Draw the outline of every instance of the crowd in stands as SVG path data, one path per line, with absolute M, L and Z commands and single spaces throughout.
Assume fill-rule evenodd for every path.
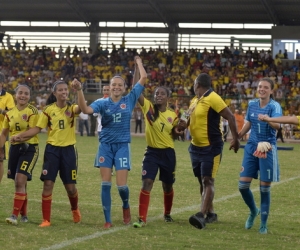
M 111 50 L 105 49 L 99 43 L 95 51 L 89 48 L 68 47 L 64 50 L 61 46 L 58 50 L 44 46 L 31 49 L 24 40 L 20 44 L 17 40 L 15 45 L 8 48 L 2 47 L 0 51 L 0 71 L 7 76 L 7 83 L 5 87 L 9 91 L 13 91 L 18 84 L 28 84 L 37 94 L 35 102 L 38 108 L 42 108 L 53 83 L 58 79 L 62 79 L 69 83 L 76 76 L 82 83 L 91 81 L 98 82 L 109 79 L 116 74 L 120 75 L 126 80 L 129 90 L 131 86 L 134 68 L 134 57 L 138 52 L 142 59 L 148 75 L 145 92 L 145 96 L 150 96 L 157 86 L 163 85 L 169 88 L 172 93 L 172 102 L 181 105 L 188 103 L 193 94 L 193 81 L 200 72 L 207 72 L 212 78 L 212 87 L 223 98 L 233 112 L 236 108 L 246 111 L 249 99 L 256 97 L 256 90 L 260 77 L 271 77 L 275 82 L 274 98 L 280 102 L 285 115 L 300 115 L 300 80 L 299 61 L 295 60 L 292 65 L 282 63 L 282 59 L 287 59 L 287 53 L 279 51 L 273 59 L 271 51 L 252 49 L 245 50 L 229 46 L 220 51 L 203 49 L 164 50 L 160 48 L 152 49 L 126 49 L 124 44 L 118 48 L 113 44 Z M 295 58 L 300 59 L 299 51 Z

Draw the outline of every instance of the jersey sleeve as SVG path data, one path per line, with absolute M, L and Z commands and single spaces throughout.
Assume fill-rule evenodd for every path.
M 38 127 L 42 128 L 46 128 L 48 124 L 49 120 L 49 116 L 46 111 L 45 109 L 39 116 L 38 121 L 36 125 Z
M 223 109 L 227 107 L 226 103 L 223 100 L 219 95 L 215 94 L 215 98 L 213 99 L 216 101 L 211 102 L 212 108 L 218 113 L 220 113 Z
M 10 94 L 9 93 L 9 98 L 8 98 L 6 107 L 9 109 L 11 109 L 15 107 L 15 103 L 12 95 Z
M 30 128 L 36 127 L 37 125 L 37 123 L 39 119 L 39 114 L 37 113 L 33 114 L 29 117 L 29 124 L 28 124 Z
M 136 104 L 139 97 L 142 93 L 144 89 L 144 85 L 143 87 L 138 81 L 137 85 L 136 83 L 133 88 L 128 95 L 128 97 L 129 101 L 132 106 L 131 108 L 133 111 L 133 109 Z
M 2 129 L 6 129 L 9 128 L 9 123 L 7 115 L 5 115 L 4 118 L 3 124 L 1 129 L 0 127 L 1 131 Z
M 282 109 L 279 103 L 275 101 L 274 100 L 274 104 L 271 112 L 271 117 L 278 117 L 282 116 Z
M 80 115 L 76 113 L 76 108 L 79 106 L 77 104 L 73 104 L 72 107 L 72 112 L 73 112 L 75 117 L 78 117 Z
M 93 110 L 93 113 L 101 113 L 99 114 L 103 115 L 104 109 L 104 103 L 109 99 L 107 98 L 103 99 L 98 99 L 91 103 L 90 106 Z

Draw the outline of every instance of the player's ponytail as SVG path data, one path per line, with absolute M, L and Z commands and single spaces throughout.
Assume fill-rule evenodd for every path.
M 55 81 L 52 87 L 52 91 L 50 95 L 49 96 L 46 101 L 46 105 L 49 105 L 53 103 L 57 102 L 57 100 L 54 94 L 52 93 L 56 91 L 57 85 L 62 84 L 67 84 L 67 83 L 61 80 L 56 80 L 58 81 Z

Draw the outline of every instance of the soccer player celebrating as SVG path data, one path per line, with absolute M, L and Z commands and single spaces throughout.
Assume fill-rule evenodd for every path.
M 135 106 L 138 99 L 143 90 L 147 75 L 142 63 L 141 57 L 135 56 L 135 62 L 139 69 L 141 76 L 138 83 L 134 87 L 127 96 L 122 96 L 125 92 L 125 81 L 119 76 L 114 76 L 110 81 L 110 98 L 100 99 L 95 101 L 89 106 L 87 106 L 83 95 L 81 83 L 75 79 L 72 83 L 73 88 L 77 90 L 78 103 L 83 113 L 89 114 L 100 113 L 102 117 L 101 119 L 102 129 L 100 135 L 101 147 L 99 143 L 96 159 L 96 167 L 100 168 L 100 172 L 102 180 L 101 187 L 101 198 L 105 220 L 104 228 L 108 228 L 112 227 L 111 214 L 111 177 L 112 167 L 115 166 L 116 174 L 116 182 L 120 196 L 123 202 L 123 220 L 124 224 L 129 224 L 131 220 L 129 201 L 129 189 L 127 185 L 127 180 L 128 172 L 131 168 L 130 155 L 130 123 L 132 111 Z
M 252 228 L 255 219 L 261 212 L 261 220 L 259 232 L 262 234 L 266 234 L 268 232 L 267 223 L 270 207 L 270 194 L 271 182 L 279 182 L 279 168 L 276 141 L 276 132 L 279 128 L 280 124 L 274 122 L 280 118 L 277 118 L 283 114 L 279 103 L 272 99 L 272 95 L 274 87 L 274 82 L 269 78 L 262 78 L 258 84 L 257 91 L 259 98 L 249 101 L 246 117 L 247 122 L 239 133 L 239 138 L 241 138 L 251 129 L 250 136 L 244 150 L 244 156 L 241 169 L 239 183 L 239 190 L 243 199 L 250 210 L 250 214 L 246 221 L 245 226 L 246 230 Z M 260 191 L 261 201 L 260 208 L 257 208 L 250 187 L 253 178 L 258 179 L 258 171 L 260 174 Z M 274 118 L 265 119 L 266 122 L 261 121 L 260 117 L 267 115 Z
M 50 216 L 51 218 L 51 212 L 52 194 L 55 182 L 58 172 L 60 172 L 60 177 L 67 192 L 70 203 L 73 216 L 73 221 L 76 223 L 80 222 L 81 216 L 78 206 L 78 194 L 76 186 L 77 172 L 77 151 L 75 145 L 76 141 L 75 134 L 75 118 L 81 111 L 78 105 L 67 103 L 69 93 L 68 86 L 64 81 L 57 80 L 53 85 L 52 92 L 47 99 L 46 106 L 40 116 L 36 126 L 11 138 L 11 143 L 19 142 L 23 142 L 34 136 L 40 132 L 42 128 L 47 128 L 48 132 L 48 136 L 44 156 L 43 168 L 40 179 L 44 182 L 42 197 L 42 204 L 43 222 L 38 226 L 43 227 L 47 227 L 51 225 Z
M 12 95 L 4 90 L 3 87 L 5 81 L 5 77 L 4 74 L 0 73 L 0 128 L 2 128 L 4 117 L 7 111 L 15 107 L 15 103 L 13 98 Z M 3 159 L 2 157 L 0 160 L 0 184 L 2 179 L 4 171 L 3 166 L 3 161 L 5 157 L 5 155 Z M 6 149 L 8 149 L 8 142 L 7 142 L 4 144 Z
M 179 132 L 177 126 L 178 121 L 176 112 L 168 107 L 168 100 L 170 96 L 170 91 L 164 87 L 158 87 L 154 92 L 154 98 L 155 104 L 153 104 L 142 95 L 139 98 L 139 103 L 143 111 L 146 123 L 146 129 L 145 129 L 147 145 L 148 145 L 144 156 L 142 168 L 142 186 L 139 198 L 139 221 L 132 224 L 136 228 L 140 228 L 146 225 L 147 215 L 150 199 L 150 195 L 158 170 L 160 171 L 159 179 L 162 181 L 162 186 L 164 194 L 164 218 L 165 222 L 174 222 L 170 214 L 173 202 L 174 191 L 173 190 L 173 184 L 175 180 L 176 154 L 175 156 L 173 135 L 180 135 L 184 132 Z
M 39 152 L 38 143 L 38 137 L 36 135 L 23 143 L 16 142 L 18 143 L 11 144 L 9 152 L 8 169 L 7 177 L 15 181 L 15 192 L 13 206 L 13 211 L 10 217 L 6 218 L 6 222 L 9 224 L 17 225 L 18 223 L 17 219 L 20 212 L 21 216 L 21 222 L 28 222 L 27 211 L 27 181 L 31 181 L 32 177 L 32 172 L 37 161 Z M 7 112 L 4 119 L 2 132 L 0 138 L 0 148 L 3 147 L 8 135 L 13 136 L 36 126 L 38 119 L 38 112 L 37 108 L 28 103 L 30 96 L 30 88 L 26 85 L 20 85 L 15 89 L 17 106 Z

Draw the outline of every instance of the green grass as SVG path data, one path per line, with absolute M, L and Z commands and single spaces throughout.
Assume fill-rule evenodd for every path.
M 174 223 L 165 223 L 162 218 L 163 212 L 163 197 L 161 183 L 157 180 L 151 193 L 148 222 L 145 228 L 137 229 L 122 224 L 122 217 L 121 202 L 115 184 L 115 176 L 113 177 L 112 196 L 112 216 L 114 227 L 110 230 L 103 230 L 104 219 L 99 199 L 100 181 L 99 170 L 93 167 L 94 157 L 98 143 L 95 137 L 78 137 L 77 147 L 79 152 L 79 169 L 78 180 L 79 204 L 82 216 L 82 221 L 79 225 L 73 223 L 67 196 L 59 177 L 54 188 L 52 211 L 52 225 L 48 228 L 38 228 L 41 218 L 41 201 L 42 183 L 39 179 L 46 135 L 40 134 L 40 157 L 35 169 L 33 181 L 28 184 L 29 208 L 28 215 L 30 222 L 13 226 L 5 224 L 5 218 L 11 214 L 14 189 L 14 183 L 4 177 L 0 186 L 0 249 L 121 249 L 240 249 L 298 249 L 300 242 L 300 232 L 298 228 L 300 224 L 299 200 L 300 178 L 298 154 L 300 148 L 300 144 L 281 144 L 285 146 L 294 146 L 294 151 L 279 151 L 279 157 L 281 165 L 281 181 L 271 187 L 271 213 L 269 219 L 269 234 L 263 235 L 258 234 L 259 218 L 251 230 L 244 230 L 244 224 L 249 212 L 241 198 L 237 188 L 239 172 L 241 164 L 243 148 L 237 154 L 228 150 L 229 144 L 225 144 L 222 162 L 216 180 L 215 209 L 219 217 L 218 223 L 208 225 L 205 230 L 198 230 L 188 224 L 188 217 L 200 209 L 199 186 L 192 173 L 189 156 L 187 150 L 189 142 L 176 142 L 177 163 L 176 180 L 174 186 L 175 194 L 173 208 Z M 141 183 L 141 163 L 146 144 L 144 138 L 138 137 L 132 137 L 132 162 L 133 168 L 129 175 L 130 199 L 133 221 L 138 217 L 138 200 Z M 253 181 L 252 187 L 256 201 L 259 203 L 258 181 Z

